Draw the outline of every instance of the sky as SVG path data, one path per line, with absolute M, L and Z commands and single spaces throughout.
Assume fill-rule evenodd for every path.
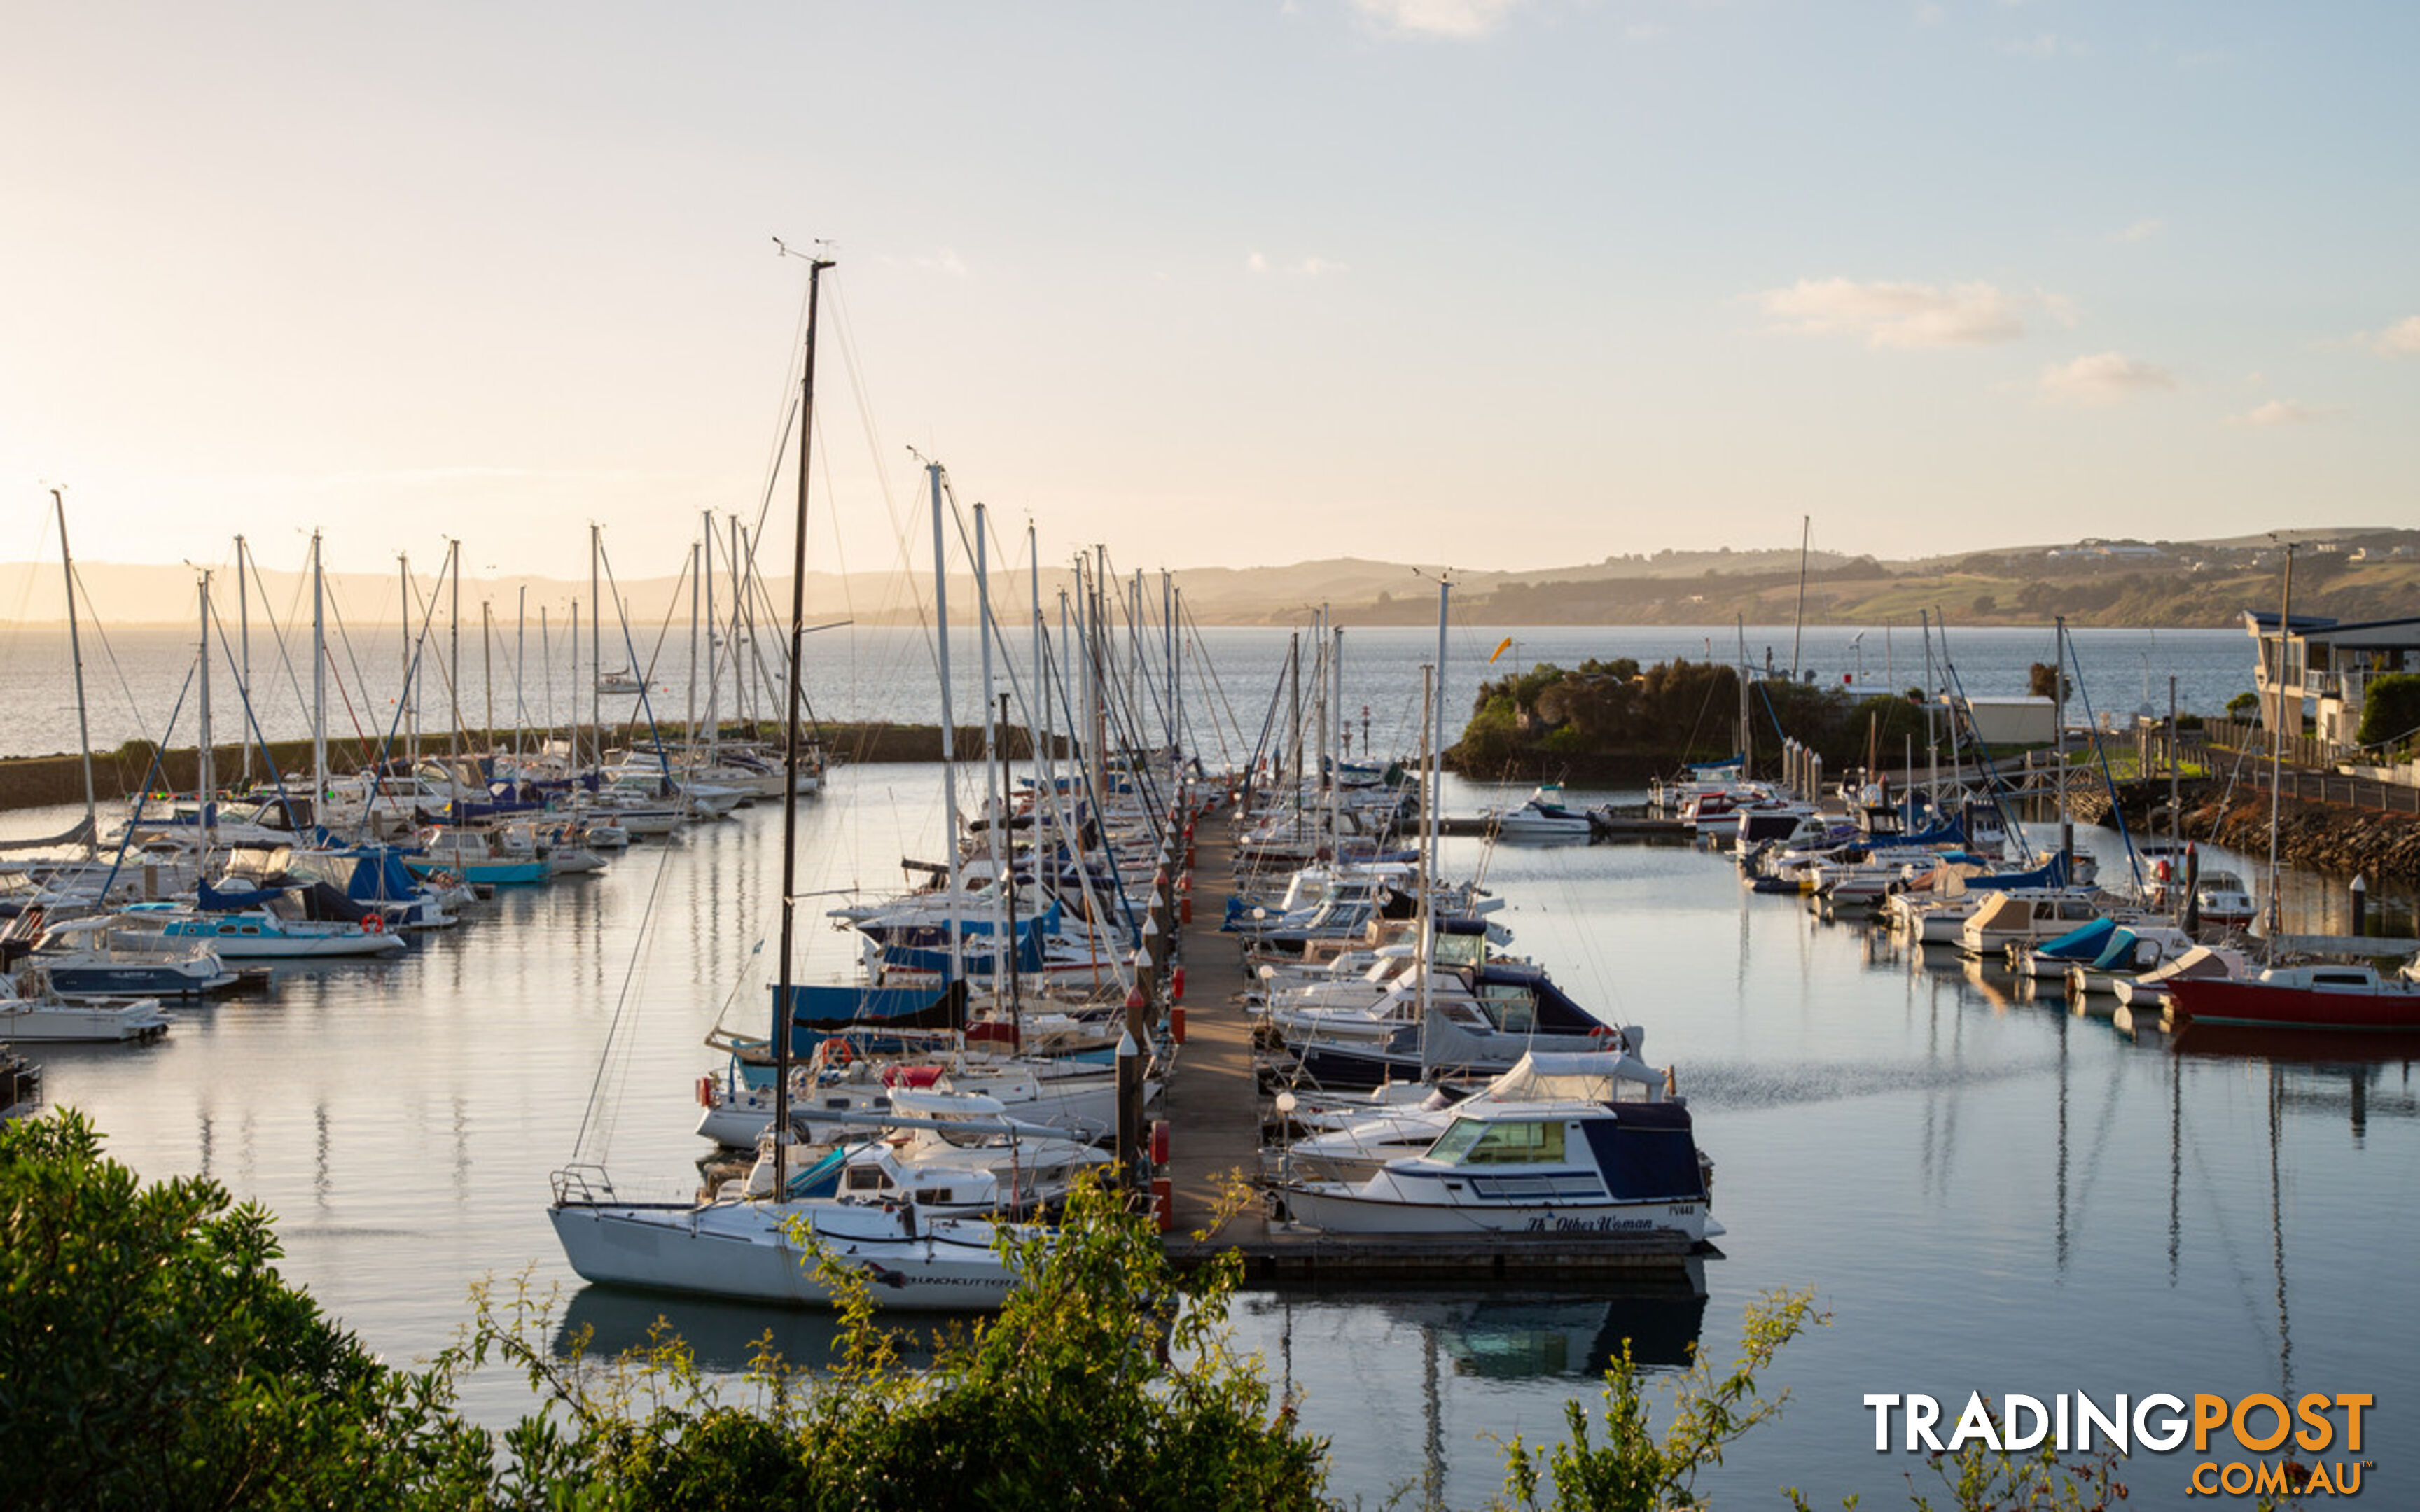
M 2420 524 L 2420 310 L 2419 7 L 2060 0 L 1227 0 L 1199 4 L 294 4 L 0 3 L 0 407 L 1 561 L 55 557 L 49 489 L 65 490 L 77 555 L 90 561 L 224 563 L 240 532 L 264 566 L 299 567 L 311 530 L 343 570 L 432 564 L 459 537 L 468 571 L 585 577 L 591 521 L 626 578 L 677 573 L 701 510 L 757 518 L 785 564 L 792 486 L 770 472 L 794 389 L 807 264 L 778 250 L 828 244 L 810 565 L 839 572 L 925 562 L 920 452 L 1019 549 L 1030 518 L 1050 561 L 1099 541 L 1125 566 L 1251 565 L 1349 555 L 1499 570 L 1667 549 L 1795 546 L 1899 557 L 2091 536 L 2201 537 L 2296 526 Z

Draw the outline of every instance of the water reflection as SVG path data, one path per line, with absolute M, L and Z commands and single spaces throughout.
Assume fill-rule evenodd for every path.
M 573 1291 L 552 1336 L 551 1347 L 557 1356 L 606 1361 L 674 1337 L 685 1343 L 701 1367 L 712 1373 L 742 1373 L 767 1350 L 796 1369 L 824 1370 L 844 1363 L 843 1324 L 835 1314 L 818 1310 L 766 1308 L 704 1299 L 647 1295 L 587 1285 Z M 902 1358 L 911 1365 L 930 1359 L 932 1340 L 970 1327 L 980 1315 L 921 1317 L 893 1331 L 900 1336 Z
M 1442 1359 L 1457 1378 L 1517 1381 L 1544 1377 L 1602 1377 L 1628 1342 L 1635 1362 L 1651 1368 L 1677 1370 L 1688 1366 L 1701 1335 L 1708 1298 L 1701 1261 L 1694 1261 L 1686 1277 L 1662 1284 L 1624 1281 L 1580 1285 L 1526 1286 L 1515 1289 L 1471 1291 L 1436 1288 L 1373 1290 L 1331 1283 L 1285 1286 L 1246 1295 L 1237 1305 L 1255 1312 L 1277 1311 L 1284 1327 L 1295 1309 L 1352 1308 L 1376 1314 L 1392 1325 L 1419 1329 L 1435 1340 Z

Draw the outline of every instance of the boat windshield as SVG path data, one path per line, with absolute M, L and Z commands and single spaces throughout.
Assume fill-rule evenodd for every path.
M 1443 1164 L 1461 1165 L 1554 1163 L 1564 1159 L 1565 1126 L 1563 1122 L 1493 1120 L 1465 1118 L 1456 1119 L 1427 1151 L 1427 1158 Z

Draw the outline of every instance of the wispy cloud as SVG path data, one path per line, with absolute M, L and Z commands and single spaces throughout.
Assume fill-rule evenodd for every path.
M 1874 347 L 1932 347 L 1986 345 L 2019 339 L 2025 333 L 2024 315 L 2028 300 L 1980 281 L 1947 285 L 1835 278 L 1803 281 L 1755 297 L 1776 330 L 1804 334 L 1861 336 Z M 2047 308 L 2057 309 L 2053 297 L 2040 297 Z
M 1946 20 L 1947 13 L 1943 6 L 1931 0 L 1920 0 L 1915 10 L 1915 19 L 1919 25 L 1938 25 Z
M 2420 315 L 2407 317 L 2375 332 L 2366 332 L 2354 338 L 2356 344 L 2383 356 L 2397 357 L 2420 356 Z
M 1375 27 L 1389 34 L 1459 39 L 1475 39 L 1498 29 L 1527 0 L 1352 0 L 1354 9 Z
M 2228 417 L 2228 424 L 2241 426 L 2262 428 L 2312 424 L 2346 413 L 2341 408 L 2309 406 L 2291 400 L 2271 400 L 2242 414 Z
M 2133 243 L 2147 240 L 2160 234 L 2164 228 L 2164 222 L 2157 218 L 2145 218 L 2134 223 L 2114 235 L 2113 239 L 2121 242 Z
M 1248 254 L 1245 262 L 1247 271 L 1254 275 L 1277 273 L 1310 278 L 1316 278 L 1350 271 L 1350 265 L 1339 260 L 1310 255 L 1290 263 L 1278 264 L 1257 250 Z
M 2055 364 L 2043 370 L 2039 384 L 2040 397 L 2048 403 L 2087 406 L 2108 406 L 2143 394 L 2178 389 L 2180 381 L 2170 370 L 2112 351 L 2085 356 L 2065 364 Z

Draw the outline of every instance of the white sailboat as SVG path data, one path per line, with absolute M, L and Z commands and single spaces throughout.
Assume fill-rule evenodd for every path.
M 777 1098 L 756 1167 L 745 1184 L 700 1203 L 623 1202 L 596 1166 L 572 1166 L 555 1173 L 550 1218 L 573 1270 L 591 1282 L 769 1303 L 824 1306 L 836 1299 L 819 1254 L 865 1276 L 879 1305 L 891 1310 L 959 1310 L 998 1306 L 1014 1285 L 1016 1273 L 997 1241 L 1005 1227 L 982 1218 L 932 1217 L 912 1201 L 883 1203 L 784 1196 L 795 1146 L 786 1099 Z M 794 779 L 800 761 L 800 671 L 817 292 L 825 259 L 810 263 L 810 292 L 799 424 L 800 450 L 786 719 L 785 772 Z M 789 1083 L 798 788 L 791 780 L 783 803 L 783 896 L 772 1035 L 776 1054 L 774 1086 Z

